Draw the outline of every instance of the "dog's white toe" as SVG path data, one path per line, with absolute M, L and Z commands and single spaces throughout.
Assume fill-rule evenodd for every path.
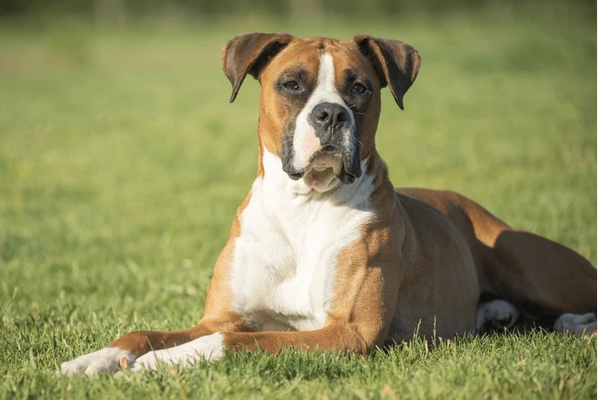
M 66 376 L 72 376 L 78 374 L 82 374 L 88 376 L 94 376 L 102 372 L 112 373 L 117 371 L 122 364 L 129 365 L 135 360 L 134 355 L 127 351 L 117 348 L 111 348 L 102 349 L 92 353 L 83 355 L 73 360 L 61 364 L 60 373 Z

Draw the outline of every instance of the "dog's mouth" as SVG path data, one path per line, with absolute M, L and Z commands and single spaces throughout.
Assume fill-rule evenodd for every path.
M 330 185 L 334 178 L 338 178 L 342 183 L 351 184 L 362 174 L 358 156 L 347 155 L 347 152 L 343 152 L 333 145 L 327 145 L 312 155 L 308 164 L 304 170 L 300 171 L 287 172 L 291 179 L 296 180 L 303 178 L 310 185 L 317 187 L 326 187 Z
M 343 164 L 341 155 L 333 146 L 326 146 L 326 147 L 317 152 L 311 157 L 308 165 L 305 170 L 305 175 L 313 171 L 320 172 L 331 171 L 335 175 L 339 175 L 343 168 Z

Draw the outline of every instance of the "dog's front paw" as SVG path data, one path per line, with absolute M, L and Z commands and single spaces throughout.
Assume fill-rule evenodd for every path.
M 214 333 L 214 334 L 198 338 L 182 345 L 171 348 L 149 352 L 139 357 L 130 367 L 131 371 L 154 370 L 162 363 L 169 365 L 179 364 L 183 366 L 189 366 L 200 360 L 214 361 L 219 359 L 224 355 L 223 338 L 222 333 Z
M 88 376 L 94 376 L 102 372 L 113 373 L 117 371 L 120 367 L 126 367 L 132 364 L 135 359 L 134 355 L 127 351 L 117 348 L 104 348 L 98 351 L 88 354 L 83 355 L 73 360 L 62 363 L 59 373 L 61 373 L 66 376 L 72 376 L 76 374 L 82 374 Z

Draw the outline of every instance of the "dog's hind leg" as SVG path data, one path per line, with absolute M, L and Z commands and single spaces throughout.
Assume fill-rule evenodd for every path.
M 501 232 L 497 237 L 493 247 L 489 248 L 484 259 L 480 273 L 484 286 L 489 292 L 506 299 L 518 306 L 526 316 L 532 319 L 538 319 L 549 325 L 557 319 L 554 329 L 581 332 L 584 328 L 590 331 L 592 326 L 579 326 L 591 323 L 592 319 L 587 317 L 593 315 L 594 331 L 596 327 L 595 321 L 597 286 L 596 270 L 588 261 L 572 250 L 542 237 L 530 233 L 508 229 Z M 569 316 L 559 319 L 564 314 L 584 315 L 584 318 L 574 319 Z
M 407 188 L 399 188 L 398 192 L 414 197 L 435 207 L 446 215 L 456 225 L 471 249 L 477 271 L 482 296 L 491 299 L 507 300 L 521 312 L 524 321 L 532 321 L 540 325 L 557 330 L 567 330 L 575 332 L 595 329 L 590 315 L 585 315 L 591 312 L 595 314 L 597 305 L 597 272 L 590 262 L 571 249 L 545 238 L 528 232 L 515 230 L 494 216 L 476 203 L 454 192 Z M 564 314 L 575 314 L 585 316 L 582 318 L 572 318 L 568 316 L 558 319 Z

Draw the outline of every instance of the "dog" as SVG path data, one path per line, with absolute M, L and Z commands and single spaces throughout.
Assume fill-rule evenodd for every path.
M 285 347 L 331 350 L 364 354 L 391 341 L 409 341 L 416 330 L 419 336 L 448 338 L 476 333 L 487 327 L 512 328 L 525 322 L 576 333 L 596 331 L 596 268 L 575 251 L 531 233 L 515 230 L 466 197 L 453 192 L 411 188 L 394 188 L 374 141 L 381 109 L 381 88 L 388 87 L 401 110 L 404 96 L 418 75 L 421 60 L 417 50 L 403 42 L 360 35 L 346 41 L 323 38 L 299 38 L 286 34 L 251 33 L 231 39 L 222 50 L 222 69 L 232 85 L 232 103 L 248 73 L 260 82 L 259 133 L 259 158 L 257 176 L 250 191 L 238 209 L 230 231 L 230 237 L 216 263 L 201 321 L 192 328 L 169 332 L 147 331 L 129 333 L 102 349 L 62 364 L 61 372 L 66 375 L 116 372 L 126 367 L 132 370 L 155 369 L 159 362 L 188 365 L 199 359 L 216 360 L 226 351 L 261 350 L 275 354 Z

